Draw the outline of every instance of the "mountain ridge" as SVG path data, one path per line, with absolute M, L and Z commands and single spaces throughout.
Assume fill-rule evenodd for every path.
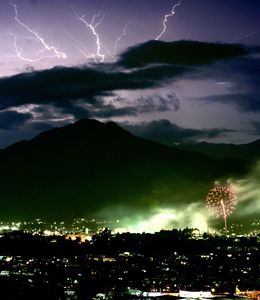
M 206 142 L 194 143 L 184 143 L 177 145 L 172 146 L 173 148 L 180 149 L 188 151 L 197 152 L 215 158 L 233 158 L 245 160 L 255 160 L 260 158 L 260 139 L 259 139 L 252 142 L 244 144 L 239 144 L 217 143 L 210 143 Z
M 243 161 L 237 160 L 216 160 L 198 153 L 193 153 L 165 146 L 155 142 L 136 137 L 116 124 L 111 122 L 105 124 L 95 120 L 81 120 L 81 121 L 59 128 L 49 130 L 40 134 L 31 140 L 18 143 L 6 148 L 0 154 L 1 172 L 0 176 L 1 206 L 0 217 L 11 216 L 21 218 L 44 216 L 67 219 L 94 214 L 106 208 L 123 207 L 132 210 L 147 210 L 155 205 L 163 206 L 174 205 L 178 206 L 195 201 L 204 201 L 205 194 L 216 179 L 237 175 L 245 172 L 245 165 Z

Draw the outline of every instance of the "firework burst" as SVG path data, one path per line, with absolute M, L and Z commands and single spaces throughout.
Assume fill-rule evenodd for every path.
M 218 217 L 223 217 L 225 225 L 225 230 L 227 230 L 227 218 L 233 211 L 237 203 L 237 197 L 231 186 L 227 185 L 217 185 L 211 189 L 207 195 L 206 200 L 206 204 L 207 208 L 211 211 Z

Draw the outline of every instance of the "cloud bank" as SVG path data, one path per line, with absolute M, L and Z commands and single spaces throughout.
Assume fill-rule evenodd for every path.
M 207 139 L 214 138 L 227 133 L 234 131 L 233 130 L 222 128 L 204 129 L 200 129 L 184 128 L 177 125 L 165 119 L 159 120 L 154 120 L 150 122 L 130 123 L 121 123 L 121 126 L 138 136 L 148 139 L 154 140 L 166 144 L 172 144 L 177 143 L 190 142 L 194 141 L 198 139 Z
M 12 127 L 25 130 L 36 130 L 70 122 L 83 118 L 111 119 L 116 118 L 122 118 L 129 119 L 150 113 L 175 112 L 180 111 L 182 103 L 172 91 L 162 96 L 156 93 L 155 89 L 166 87 L 181 79 L 199 79 L 212 78 L 217 80 L 234 78 L 233 82 L 225 93 L 206 97 L 194 97 L 190 100 L 198 103 L 209 104 L 218 102 L 232 105 L 243 112 L 260 111 L 259 100 L 259 75 L 260 64 L 256 54 L 259 52 L 259 48 L 248 47 L 241 45 L 187 41 L 168 42 L 156 41 L 150 41 L 128 49 L 119 56 L 117 62 L 69 67 L 55 67 L 47 70 L 37 71 L 30 69 L 23 73 L 8 77 L 0 78 L 0 109 L 3 119 L 2 129 L 8 130 Z M 200 129 L 189 129 L 183 130 L 166 122 L 156 122 L 159 127 L 157 134 L 152 126 L 156 123 L 132 125 L 132 131 L 138 131 L 146 137 L 157 135 L 162 131 L 168 140 L 171 130 L 177 138 L 172 142 L 177 142 L 187 139 L 204 138 L 212 138 L 232 131 L 224 128 Z M 124 97 L 119 96 L 123 90 L 125 94 L 138 91 L 139 95 L 130 101 Z M 34 106 L 31 110 L 23 112 L 20 110 L 25 106 Z M 237 82 L 243 82 L 242 92 L 238 92 Z M 148 90 L 149 96 L 140 95 Z M 4 124 L 9 114 L 8 126 Z M 12 115 L 6 111 L 17 111 Z
M 185 73 L 196 72 L 202 66 L 211 64 L 215 62 L 246 55 L 250 53 L 249 49 L 243 46 L 227 44 L 217 44 L 187 41 L 173 42 L 169 43 L 158 41 L 151 41 L 129 49 L 120 56 L 118 62 L 113 64 L 108 64 L 73 67 L 55 67 L 49 70 L 37 71 L 31 71 L 0 79 L 0 109 L 5 109 L 10 107 L 28 104 L 53 104 L 60 107 L 73 105 L 73 101 L 82 100 L 91 103 L 95 102 L 95 97 L 108 95 L 116 91 L 155 88 L 182 77 Z

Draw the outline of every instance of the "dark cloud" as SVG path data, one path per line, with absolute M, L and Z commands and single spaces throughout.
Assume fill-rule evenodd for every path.
M 74 104 L 68 107 L 64 107 L 61 112 L 73 115 L 76 119 L 87 118 L 110 118 L 115 117 L 134 116 L 145 113 L 154 112 L 177 111 L 180 109 L 180 101 L 172 91 L 172 93 L 168 93 L 165 97 L 155 94 L 148 97 L 141 97 L 136 100 L 129 101 L 126 99 L 117 97 L 112 99 L 108 104 L 102 97 L 97 97 L 93 103 L 88 103 L 87 107 L 82 101 Z
M 175 94 L 175 93 L 171 92 L 173 93 L 169 93 L 164 97 L 158 95 L 154 95 L 147 97 L 142 97 L 137 100 L 137 102 L 139 106 L 139 111 L 140 113 L 145 112 L 156 111 L 161 112 L 173 110 L 174 111 L 179 111 L 180 107 L 180 101 Z
M 121 123 L 121 126 L 138 136 L 149 139 L 168 144 L 183 142 L 194 141 L 198 139 L 206 138 L 206 139 L 218 137 L 218 136 L 234 131 L 227 129 L 223 128 L 203 129 L 197 129 L 183 128 L 173 123 L 168 120 L 162 119 L 164 120 L 156 120 L 149 122 L 133 123 L 135 124 L 127 123 Z
M 226 94 L 224 95 L 216 95 L 204 97 L 196 98 L 192 98 L 192 100 L 198 101 L 202 102 L 206 104 L 217 103 L 229 104 L 237 108 L 239 111 L 243 112 L 256 111 L 260 111 L 260 94 Z
M 48 70 L 27 72 L 10 77 L 0 78 L 0 109 L 32 103 L 37 104 L 53 104 L 60 107 L 71 106 L 71 103 L 80 99 L 91 103 L 95 102 L 95 97 L 108 95 L 119 90 L 132 90 L 153 88 L 163 86 L 174 79 L 178 79 L 185 74 L 191 73 L 198 70 L 198 65 L 209 63 L 246 54 L 247 50 L 241 46 L 235 45 L 214 44 L 198 42 L 184 41 L 168 43 L 164 42 L 152 41 L 130 49 L 121 56 L 118 63 L 76 67 L 56 67 Z M 133 66 L 143 68 L 138 68 L 132 69 Z
M 211 63 L 216 61 L 235 57 L 247 54 L 249 54 L 249 50 L 240 45 L 213 43 L 209 43 L 193 41 L 178 41 L 174 42 L 152 41 L 130 48 L 122 54 L 119 63 L 124 66 L 132 68 L 135 67 L 142 67 L 146 65 L 155 64 L 187 65 L 202 65 Z
M 91 117 L 94 118 L 108 118 L 117 117 L 130 116 L 134 116 L 138 114 L 138 108 L 134 107 L 130 107 L 116 108 L 115 106 L 111 105 L 106 105 L 101 109 L 95 112 L 90 113 Z
M 70 114 L 70 115 L 74 116 L 75 119 L 78 120 L 85 118 L 91 118 L 91 116 L 88 108 L 80 106 L 79 106 L 76 104 L 71 104 L 71 106 L 67 106 L 62 108 L 61 112 L 66 114 Z
M 39 131 L 44 131 L 49 130 L 55 127 L 54 125 L 54 124 L 53 124 L 45 122 L 41 122 L 35 121 L 37 122 L 32 122 L 27 126 L 29 130 L 30 129 L 31 129 Z M 57 124 L 55 124 L 57 126 L 59 125 Z M 56 123 L 58 123 L 57 121 Z
M 254 81 L 251 83 L 255 86 L 257 84 L 259 88 L 260 77 L 259 79 L 260 67 L 260 60 L 259 56 L 249 56 L 247 57 L 242 57 L 238 59 L 232 61 L 224 67 L 224 72 L 225 70 L 226 72 L 229 67 L 235 73 L 234 75 L 242 76 L 248 81 Z M 237 77 L 240 78 L 242 77 Z
M 143 89 L 161 86 L 169 80 L 179 76 L 188 69 L 182 67 L 160 66 L 153 66 L 148 69 L 136 70 L 131 72 L 115 71 L 107 71 L 105 64 L 103 68 L 85 67 L 74 67 L 72 68 L 58 67 L 48 70 L 20 74 L 7 78 L 0 79 L 0 109 L 32 103 L 37 104 L 46 104 L 51 103 L 57 106 L 70 106 L 72 101 L 81 99 L 91 103 L 95 101 L 95 96 L 101 96 L 108 95 L 113 91 L 126 89 L 127 90 Z
M 215 84 L 219 86 L 220 94 L 218 95 L 213 95 L 205 97 L 194 98 L 190 98 L 190 100 L 201 101 L 199 102 L 207 104 L 216 103 L 227 104 L 231 105 L 241 112 L 260 112 L 260 59 L 253 56 L 248 56 L 235 59 L 225 63 L 221 62 L 207 68 L 203 68 L 196 73 L 191 74 L 190 78 L 200 80 L 211 79 Z
M 242 111 L 259 111 L 259 72 L 260 64 L 258 59 L 243 55 L 248 51 L 241 46 L 203 43 L 186 41 L 169 43 L 156 41 L 158 42 L 149 42 L 130 49 L 122 54 L 118 62 L 75 67 L 56 67 L 48 70 L 38 71 L 29 68 L 23 73 L 10 77 L 0 78 L 0 110 L 1 114 L 0 128 L 5 129 L 23 126 L 27 120 L 26 127 L 30 132 L 41 131 L 56 126 L 84 118 L 97 118 L 108 119 L 116 117 L 130 117 L 152 112 L 179 111 L 180 103 L 175 94 L 171 93 L 162 97 L 156 94 L 133 100 L 119 99 L 115 96 L 118 91 L 127 90 L 136 90 L 149 89 L 161 87 L 175 80 L 182 78 L 196 76 L 200 79 L 211 78 L 215 76 L 220 79 L 227 77 L 230 78 L 236 74 L 233 81 L 237 84 L 243 82 L 244 89 L 247 93 L 238 94 L 236 90 L 240 91 L 240 86 L 233 86 L 233 90 L 229 90 L 229 99 L 223 98 L 199 99 L 204 102 L 217 101 L 234 104 Z M 160 123 L 161 129 L 156 131 L 150 123 L 135 128 L 136 132 L 141 132 L 144 137 L 156 139 L 162 141 L 178 142 L 190 139 L 214 137 L 226 131 L 222 129 L 198 130 L 181 128 L 173 124 Z M 34 118 L 29 114 L 23 114 L 16 112 L 6 112 L 9 108 L 36 103 Z M 108 103 L 107 98 L 113 99 Z
M 88 103 L 87 104 L 83 101 L 76 101 L 62 107 L 58 107 L 54 105 L 47 104 L 36 106 L 31 109 L 32 114 L 22 114 L 15 111 L 0 111 L 0 119 L 3 114 L 3 117 L 0 121 L 0 126 L 5 129 L 16 127 L 23 126 L 23 129 L 32 132 L 37 132 L 47 130 L 56 126 L 63 126 L 72 121 L 87 118 L 94 118 L 109 119 L 115 117 L 123 117 L 136 116 L 143 113 L 169 111 L 175 111 L 179 109 L 180 105 L 179 100 L 174 93 L 168 93 L 165 97 L 154 94 L 154 95 L 147 97 L 143 97 L 130 101 L 126 99 L 115 96 L 108 101 L 101 97 L 97 97 Z M 24 121 L 29 121 L 25 127 L 24 125 Z M 7 114 L 9 117 L 7 120 Z
M 258 121 L 253 121 L 252 124 L 254 128 L 256 134 L 259 135 L 260 135 L 260 122 Z
M 20 113 L 16 111 L 10 111 L 6 110 L 8 111 L 0 111 L 0 130 L 14 129 L 15 128 L 20 126 L 24 124 L 24 123 L 32 118 L 32 115 L 29 113 Z

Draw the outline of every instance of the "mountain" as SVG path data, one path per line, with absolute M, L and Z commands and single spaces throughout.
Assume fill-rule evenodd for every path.
M 203 142 L 199 143 L 189 143 L 191 144 L 185 143 L 173 146 L 178 149 L 192 151 L 197 152 L 216 158 L 221 158 L 228 157 L 245 160 L 255 160 L 260 159 L 260 139 L 255 141 L 247 144 L 219 144 Z
M 15 219 L 41 217 L 67 219 L 74 217 L 89 216 L 106 208 L 121 208 L 124 213 L 129 214 L 137 209 L 146 210 L 153 206 L 181 205 L 185 203 L 204 201 L 205 196 L 214 180 L 245 173 L 245 162 L 234 159 L 216 159 L 197 153 L 176 149 L 137 137 L 111 122 L 105 124 L 94 120 L 85 119 L 73 124 L 43 132 L 31 140 L 17 143 L 1 151 L 0 156 L 1 171 L 0 176 L 1 204 L 0 217 L 11 220 Z

